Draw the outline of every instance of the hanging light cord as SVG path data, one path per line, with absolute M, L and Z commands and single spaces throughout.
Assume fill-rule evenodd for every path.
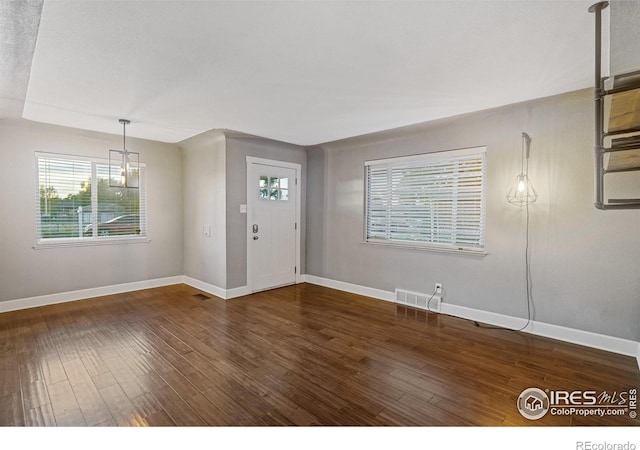
M 523 132 L 522 134 L 521 155 L 521 174 L 525 174 L 524 170 L 525 150 L 525 142 L 527 138 L 527 134 Z M 528 176 L 528 153 L 527 156 L 527 171 L 526 175 Z
M 123 118 L 119 119 L 119 121 L 123 126 L 123 152 L 124 154 L 128 153 L 127 149 L 126 148 L 126 125 L 130 124 L 130 121 L 127 119 L 122 119 Z
M 528 327 L 531 322 L 531 269 L 529 263 L 529 202 L 525 205 L 526 213 L 526 222 L 524 254 L 524 263 L 527 292 L 527 324 L 515 331 L 521 331 Z M 522 139 L 523 155 L 524 153 L 524 141 L 527 140 L 527 152 L 525 172 L 528 179 L 529 175 L 529 137 L 526 133 L 522 133 Z M 529 195 L 529 187 L 528 183 L 526 187 L 527 191 L 527 198 Z
M 530 234 L 530 223 L 529 202 L 527 202 L 525 206 L 526 211 L 525 252 L 526 290 L 527 312 L 527 321 L 525 325 L 519 329 L 514 331 L 522 331 L 528 327 L 531 322 L 531 291 L 530 268 L 529 254 Z M 524 156 L 524 141 L 527 140 L 526 161 L 525 174 L 528 179 L 529 151 L 529 136 L 525 133 L 523 133 L 523 158 Z M 525 195 L 529 195 L 528 189 L 529 189 L 528 183 L 526 187 L 527 191 Z
M 125 154 L 127 153 L 126 146 L 126 127 L 127 123 L 126 121 L 122 121 L 123 125 L 123 150 L 125 153 Z
M 525 203 L 526 216 L 525 247 L 525 267 L 527 314 L 527 321 L 524 326 L 518 329 L 514 329 L 496 326 L 481 326 L 479 322 L 474 321 L 475 326 L 486 329 L 494 329 L 518 332 L 525 330 L 531 324 L 531 301 L 532 303 L 531 292 L 530 265 L 529 258 L 530 226 L 529 201 Z M 528 140 L 529 136 L 524 132 L 522 135 L 522 165 L 523 173 L 528 177 L 529 153 L 528 148 L 529 143 Z M 527 153 L 526 158 L 524 157 L 525 151 L 524 152 L 525 139 L 527 142 Z M 528 183 L 526 187 L 527 191 L 526 194 L 529 195 L 528 188 Z
M 527 317 L 527 321 L 525 325 L 516 331 L 522 331 L 528 327 L 531 321 L 531 286 L 530 273 L 529 250 L 530 232 L 529 234 L 530 223 L 529 204 L 528 202 L 525 207 L 526 209 L 526 233 L 525 256 L 526 284 Z M 528 172 L 528 157 L 527 159 L 527 174 Z

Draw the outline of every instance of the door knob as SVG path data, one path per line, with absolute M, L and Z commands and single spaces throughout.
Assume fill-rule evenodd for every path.
M 253 229 L 253 233 L 258 233 L 258 226 L 257 224 L 253 224 L 252 231 Z

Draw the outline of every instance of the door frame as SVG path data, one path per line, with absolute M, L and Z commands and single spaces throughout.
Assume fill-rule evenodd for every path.
M 246 277 L 248 291 L 253 293 L 253 261 L 251 251 L 251 246 L 253 235 L 250 228 L 253 221 L 253 216 L 254 196 L 248 194 L 257 187 L 250 178 L 250 168 L 252 164 L 273 166 L 286 168 L 295 170 L 296 176 L 295 187 L 296 191 L 295 214 L 295 221 L 297 225 L 295 229 L 295 266 L 296 264 L 295 283 L 297 284 L 302 282 L 301 266 L 301 194 L 302 178 L 301 164 L 255 157 L 250 156 L 246 156 L 246 202 L 247 206 L 246 223 L 246 238 L 247 246 L 246 250 L 247 272 Z

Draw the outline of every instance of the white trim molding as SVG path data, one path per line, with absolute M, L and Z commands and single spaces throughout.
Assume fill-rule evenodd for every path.
M 36 307 L 69 302 L 122 293 L 152 288 L 178 284 L 183 282 L 183 276 L 168 277 L 127 283 L 73 291 L 58 293 L 0 302 L 0 313 Z
M 225 300 L 247 295 L 251 293 L 248 286 L 226 289 L 183 275 L 140 281 L 65 292 L 5 301 L 0 302 L 0 313 L 56 304 L 88 299 L 158 287 L 180 284 L 186 284 Z
M 225 289 L 199 280 L 188 276 L 183 276 L 181 282 L 190 286 L 208 293 L 225 300 L 250 294 L 251 292 L 248 286 L 244 286 L 230 289 Z
M 535 321 L 531 321 L 522 331 L 528 333 L 620 354 L 636 357 L 640 369 L 640 343 L 629 340 L 556 325 Z M 470 320 L 512 329 L 519 329 L 526 323 L 526 319 L 451 304 L 443 301 L 441 305 L 441 313 Z M 373 288 L 311 275 L 306 274 L 303 278 L 305 282 L 391 302 L 395 302 L 395 296 L 393 292 Z
M 204 282 L 194 278 L 189 277 L 185 275 L 181 278 L 183 283 L 195 288 L 213 295 L 222 299 L 226 299 L 226 289 Z
M 638 342 L 596 333 L 535 321 L 531 321 L 522 331 L 528 333 L 611 352 L 630 356 L 634 356 L 634 349 L 638 347 Z M 520 329 L 527 323 L 526 319 L 465 307 L 442 302 L 442 312 L 453 316 L 512 329 Z
M 225 299 L 230 299 L 239 297 L 251 294 L 251 291 L 248 286 L 243 286 L 239 287 L 230 289 L 227 289 L 225 293 L 226 295 Z
M 303 279 L 305 282 L 339 290 L 352 293 L 366 296 L 395 303 L 395 293 L 373 288 L 363 286 L 345 282 L 306 274 Z

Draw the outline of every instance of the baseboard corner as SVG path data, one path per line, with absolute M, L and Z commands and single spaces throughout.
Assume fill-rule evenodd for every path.
M 249 287 L 245 285 L 240 287 L 228 289 L 225 292 L 225 297 L 224 297 L 226 300 L 239 297 L 244 296 L 251 294 L 251 291 Z
M 226 299 L 226 289 L 219 287 L 214 285 L 186 275 L 183 275 L 183 283 L 194 288 L 195 288 L 222 299 Z
M 183 277 L 183 283 L 200 290 L 204 291 L 221 299 L 226 300 L 247 295 L 251 293 L 249 286 L 244 286 L 228 289 L 223 288 L 185 275 Z

